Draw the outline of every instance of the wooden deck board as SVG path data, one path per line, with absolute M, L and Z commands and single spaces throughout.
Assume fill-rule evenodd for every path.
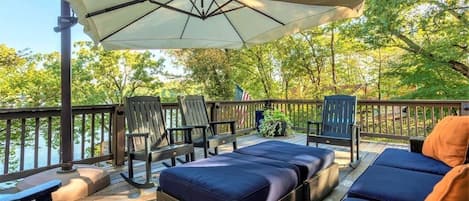
M 407 149 L 407 145 L 401 144 L 381 143 L 362 141 L 360 145 L 361 162 L 357 168 L 353 169 L 348 166 L 350 154 L 347 147 L 343 147 L 320 144 L 319 147 L 331 149 L 335 151 L 336 157 L 336 161 L 340 166 L 340 185 L 324 200 L 331 201 L 336 201 L 341 200 L 351 185 L 357 178 L 375 159 L 385 148 L 390 147 Z M 120 167 L 111 167 L 107 169 L 111 176 L 111 185 L 104 189 L 82 200 L 91 201 L 105 201 L 126 200 L 139 201 L 156 200 L 156 187 L 148 189 L 136 189 L 125 182 L 119 175 L 120 172 L 127 172 L 127 166 Z M 306 137 L 304 134 L 297 134 L 291 137 L 263 138 L 254 134 L 238 137 L 238 147 L 243 147 L 271 140 L 277 140 L 289 142 L 297 144 L 305 145 Z M 161 162 L 156 162 L 152 164 L 152 179 L 157 185 L 160 171 L 166 168 Z M 144 181 L 144 170 L 143 163 L 135 164 L 135 176 Z M 228 145 L 224 145 L 219 148 L 220 153 L 232 152 L 232 146 Z M 203 158 L 203 149 L 196 148 L 196 158 L 199 159 Z M 313 143 L 309 146 L 315 146 Z

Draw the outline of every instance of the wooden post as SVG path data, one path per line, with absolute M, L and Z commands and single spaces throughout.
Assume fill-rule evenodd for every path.
M 113 121 L 112 132 L 113 137 L 112 144 L 112 153 L 114 154 L 113 161 L 113 165 L 115 166 L 119 166 L 124 165 L 125 157 L 125 121 L 124 110 L 122 105 L 116 105 L 112 121 Z
M 465 116 L 469 115 L 469 102 L 462 102 L 461 105 L 461 109 L 460 114 L 461 116 Z
M 71 31 L 69 27 L 61 30 L 61 108 L 62 106 L 61 115 L 61 155 L 62 171 L 71 171 L 72 169 L 73 152 L 72 125 L 71 126 L 72 118 L 71 91 Z M 71 17 L 70 7 L 68 1 L 62 0 L 61 3 L 61 15 L 59 18 L 59 23 L 67 23 L 67 22 L 60 21 Z
M 219 107 L 220 107 L 220 103 L 218 102 L 214 102 L 214 104 L 213 102 L 211 106 L 210 117 L 211 119 L 209 120 L 214 121 L 218 121 L 218 115 L 217 115 Z

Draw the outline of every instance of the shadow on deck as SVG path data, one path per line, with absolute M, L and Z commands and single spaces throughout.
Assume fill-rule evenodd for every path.
M 390 147 L 407 149 L 407 145 L 403 144 L 385 143 L 362 141 L 360 147 L 361 164 L 354 170 L 348 166 L 350 159 L 348 148 L 321 144 L 318 147 L 334 150 L 336 155 L 336 161 L 340 166 L 340 185 L 324 200 L 331 201 L 338 201 L 343 197 L 353 182 L 375 159 L 384 149 Z M 111 167 L 106 170 L 110 173 L 111 179 L 111 185 L 100 191 L 84 199 L 88 201 L 94 200 L 98 201 L 117 200 L 132 200 L 139 201 L 156 200 L 156 187 L 148 189 L 137 189 L 128 184 L 120 177 L 119 173 L 128 171 L 126 165 L 121 167 Z M 238 137 L 238 147 L 243 147 L 259 143 L 264 141 L 275 140 L 283 141 L 303 145 L 306 143 L 306 136 L 303 134 L 295 134 L 294 136 L 288 137 L 264 138 L 254 134 Z M 161 162 L 156 162 L 152 164 L 152 179 L 157 185 L 160 171 L 166 168 Z M 144 182 L 144 163 L 135 164 L 135 176 Z M 232 145 L 224 145 L 219 148 L 220 153 L 232 152 Z M 196 148 L 196 159 L 203 159 L 203 149 Z M 316 146 L 312 144 L 310 146 Z

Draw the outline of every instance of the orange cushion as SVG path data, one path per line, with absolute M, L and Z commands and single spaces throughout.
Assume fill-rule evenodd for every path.
M 442 119 L 434 128 L 430 135 L 425 139 L 422 151 L 423 154 L 427 156 L 441 161 L 445 163 L 449 166 L 453 167 L 464 164 L 466 157 L 468 147 L 469 143 L 469 116 L 449 116 Z
M 434 187 L 432 192 L 426 197 L 425 201 L 467 201 L 469 198 L 469 164 L 465 164 L 467 165 L 462 165 L 455 167 L 444 176 L 441 181 L 437 183 Z

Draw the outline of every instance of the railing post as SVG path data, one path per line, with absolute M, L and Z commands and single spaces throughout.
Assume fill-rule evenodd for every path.
M 268 99 L 266 101 L 265 99 L 264 106 L 264 110 L 268 109 L 272 109 L 272 100 Z
M 123 107 L 122 105 L 116 105 L 114 112 L 112 122 L 113 120 L 112 133 L 113 137 L 112 146 L 112 152 L 114 156 L 113 159 L 113 165 L 115 166 L 119 166 L 124 165 L 125 157 L 125 119 Z
M 463 116 L 468 116 L 469 114 L 469 102 L 462 102 L 461 104 L 461 108 L 460 115 Z
M 220 103 L 218 102 L 213 102 L 211 106 L 210 117 L 212 122 L 213 121 L 218 121 L 218 110 L 220 106 Z

